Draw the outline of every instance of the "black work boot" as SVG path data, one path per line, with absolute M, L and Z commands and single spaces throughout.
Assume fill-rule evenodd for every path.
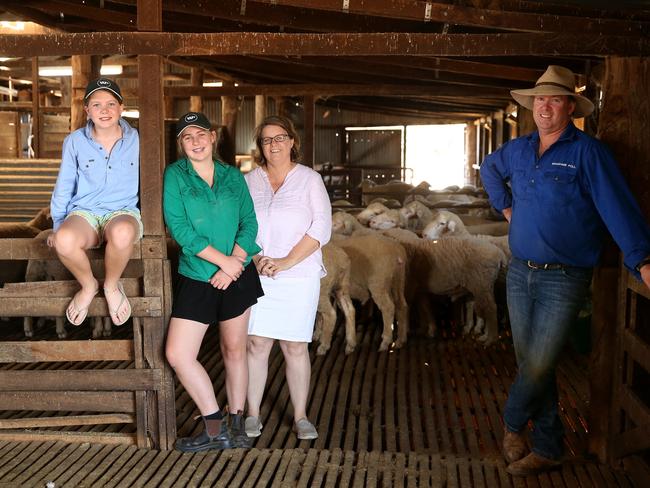
M 245 430 L 243 411 L 239 410 L 236 414 L 229 414 L 229 419 L 231 435 L 232 437 L 233 447 L 242 448 L 250 448 L 252 445 L 253 439 L 248 437 Z
M 232 438 L 226 422 L 222 419 L 207 419 L 203 416 L 204 426 L 204 430 L 200 433 L 192 437 L 179 438 L 176 442 L 176 448 L 181 451 L 186 452 L 198 452 L 213 449 L 217 450 L 233 448 Z

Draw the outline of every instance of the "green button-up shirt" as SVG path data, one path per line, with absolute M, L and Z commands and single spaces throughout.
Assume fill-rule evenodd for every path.
M 171 164 L 164 170 L 163 211 L 166 224 L 172 236 L 182 249 L 179 258 L 179 273 L 187 277 L 201 281 L 207 281 L 219 270 L 218 266 L 197 256 L 203 250 L 210 245 L 226 255 L 231 255 L 235 243 L 248 253 L 245 265 L 250 262 L 252 256 L 258 253 L 261 249 L 255 242 L 258 226 L 251 197 L 242 174 L 238 169 L 218 161 L 214 161 L 214 183 L 212 188 L 201 178 L 187 159 L 183 158 Z

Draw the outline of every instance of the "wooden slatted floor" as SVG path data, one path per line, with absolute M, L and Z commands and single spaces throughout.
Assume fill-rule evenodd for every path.
M 585 363 L 574 356 L 560 367 L 561 410 L 566 429 L 567 454 L 573 458 L 561 471 L 528 479 L 515 479 L 507 475 L 499 450 L 502 432 L 501 410 L 516 367 L 508 339 L 487 349 L 452 334 L 434 340 L 413 337 L 404 349 L 377 353 L 380 337 L 379 327 L 359 328 L 360 344 L 355 354 L 344 356 L 342 334 L 337 335 L 327 356 L 312 356 L 312 382 L 308 408 L 310 419 L 316 424 L 321 437 L 314 441 L 298 441 L 291 431 L 291 413 L 281 354 L 276 347 L 270 357 L 268 386 L 262 410 L 263 433 L 250 451 L 239 450 L 193 455 L 117 446 L 54 443 L 0 443 L 0 486 L 43 486 L 50 480 L 57 486 L 203 486 L 406 487 L 447 486 L 474 487 L 573 487 L 632 486 L 624 474 L 585 459 L 586 420 L 583 416 L 588 399 Z M 201 354 L 218 391 L 219 403 L 225 405 L 224 372 L 216 334 L 209 335 Z M 189 435 L 198 429 L 195 407 L 182 387 L 177 389 L 178 435 Z M 77 430 L 125 432 L 133 428 L 128 425 L 85 426 Z M 46 412 L 1 412 L 0 418 L 52 415 Z M 28 366 L 32 368 L 70 367 L 66 364 Z M 84 338 L 89 331 L 73 331 Z M 20 365 L 3 365 L 14 370 Z

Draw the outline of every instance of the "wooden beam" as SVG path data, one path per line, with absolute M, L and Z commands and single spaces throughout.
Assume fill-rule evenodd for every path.
M 17 419 L 0 419 L 0 429 L 18 429 L 48 427 L 90 425 L 123 424 L 134 423 L 135 417 L 130 414 L 119 414 L 114 414 L 84 415 L 52 417 L 23 418 Z
M 200 68 L 191 68 L 191 86 L 195 89 L 203 86 L 204 70 Z M 201 96 L 194 95 L 190 97 L 190 111 L 199 112 L 203 112 L 203 100 Z
M 135 412 L 135 400 L 133 392 L 76 392 L 72 391 L 58 392 L 13 392 L 3 392 L 0 396 L 0 410 L 30 410 L 53 411 L 72 411 L 85 412 L 89 411 L 102 412 L 123 412 L 128 413 Z
M 510 11 L 501 11 L 429 2 L 425 3 L 419 0 L 373 0 L 371 1 L 349 2 L 346 12 L 395 19 L 417 20 L 423 23 L 431 21 L 445 23 L 515 31 L 546 32 L 562 33 L 575 31 L 595 36 L 604 35 L 619 35 L 623 34 L 645 36 L 650 35 L 650 24 L 645 22 L 611 19 L 599 19 Z M 320 0 L 316 3 L 312 0 L 247 0 L 252 4 L 256 3 L 273 4 L 316 10 L 343 12 L 341 0 Z
M 139 31 L 161 31 L 163 27 L 162 2 L 161 0 L 137 0 L 137 27 Z M 136 53 L 139 54 L 150 54 L 148 53 Z
M 263 94 L 255 94 L 255 127 L 258 127 L 267 116 L 267 96 Z
M 237 86 L 207 87 L 196 88 L 188 86 L 165 87 L 165 96 L 180 98 L 186 98 L 197 95 L 207 98 L 217 98 L 228 95 L 241 96 L 253 96 L 257 95 L 276 96 L 303 96 L 307 95 L 324 96 L 405 96 L 413 95 L 420 96 L 451 96 L 494 98 L 507 100 L 511 98 L 508 89 L 492 88 L 472 87 L 470 91 L 465 87 L 436 84 L 427 85 L 421 84 L 315 84 L 277 84 L 251 85 L 241 84 Z
M 597 36 L 582 34 L 434 34 L 412 33 L 373 33 L 291 34 L 232 32 L 226 33 L 100 32 L 32 35 L 6 34 L 0 37 L 0 52 L 7 57 L 51 56 L 67 56 L 77 54 L 127 54 L 180 56 L 237 55 L 291 56 L 296 55 L 351 56 L 393 55 L 400 56 L 604 56 L 609 55 L 650 56 L 650 37 L 610 36 Z
M 48 298 L 47 302 L 36 297 L 29 298 L 0 298 L 0 316 L 7 317 L 19 317 L 30 316 L 37 317 L 41 316 L 46 317 L 64 317 L 66 309 L 70 302 L 70 298 Z M 160 317 L 162 314 L 162 299 L 159 297 L 130 297 L 129 301 L 132 307 L 132 313 L 133 317 Z M 105 317 L 109 316 L 108 309 L 105 298 L 95 298 L 89 308 L 88 317 Z
M 113 340 L 91 341 L 22 341 L 0 342 L 0 363 L 21 363 L 44 362 L 73 361 L 130 361 L 134 359 L 133 344 L 132 340 Z
M 73 131 L 86 125 L 87 115 L 84 109 L 84 97 L 86 87 L 90 81 L 99 77 L 102 60 L 100 56 L 85 56 L 73 55 L 70 60 L 72 69 L 72 83 L 70 122 L 71 130 Z
M 34 152 L 34 158 L 40 158 L 40 138 L 41 134 L 40 121 L 40 101 L 39 78 L 39 64 L 38 57 L 32 57 L 32 108 L 32 148 Z
M 57 431 L 10 431 L 0 432 L 0 441 L 23 442 L 36 442 L 59 441 L 82 443 L 119 444 L 136 445 L 136 434 L 128 434 L 105 432 L 87 432 L 65 431 L 61 432 Z
M 155 369 L 117 369 L 107 370 L 93 370 L 91 375 L 85 370 L 22 370 L 0 371 L 0 391 L 28 391 L 145 391 L 158 390 L 160 383 L 161 370 Z
M 304 145 L 303 150 L 304 162 L 307 166 L 314 167 L 315 160 L 315 99 L 313 95 L 306 95 L 303 99 Z

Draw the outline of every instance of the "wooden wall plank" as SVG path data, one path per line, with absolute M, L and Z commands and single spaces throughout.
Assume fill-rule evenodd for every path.
M 113 370 L 94 370 L 90 375 L 88 371 L 80 370 L 49 371 L 45 370 L 22 370 L 0 371 L 0 391 L 108 391 L 112 390 L 125 391 L 152 390 L 158 389 L 161 374 L 160 370 L 142 370 L 117 369 Z
M 96 361 L 121 360 L 130 361 L 134 359 L 133 344 L 131 340 L 73 341 L 58 342 L 48 341 L 24 341 L 0 342 L 0 363 L 21 363 L 67 361 Z
M 79 415 L 73 416 L 51 417 L 24 418 L 18 419 L 0 419 L 0 429 L 36 428 L 41 427 L 69 426 L 88 425 L 95 425 L 121 423 L 133 423 L 135 420 L 134 416 L 129 414 L 100 414 L 96 415 Z
M 128 413 L 135 412 L 135 402 L 133 392 L 91 392 L 83 391 L 49 392 L 41 391 L 37 393 L 33 392 L 4 391 L 0 396 L 0 410 L 24 410 L 47 411 L 71 411 L 120 412 Z
M 52 297 L 45 301 L 38 298 L 0 298 L 0 316 L 11 317 L 16 317 L 31 316 L 35 317 L 42 316 L 53 316 L 64 317 L 66 309 L 70 302 L 69 298 L 56 298 Z M 162 314 L 162 299 L 159 297 L 151 297 L 141 298 L 133 297 L 129 299 L 132 307 L 132 315 L 142 317 L 160 317 Z M 95 298 L 89 308 L 88 317 L 105 317 L 109 315 L 105 298 Z

